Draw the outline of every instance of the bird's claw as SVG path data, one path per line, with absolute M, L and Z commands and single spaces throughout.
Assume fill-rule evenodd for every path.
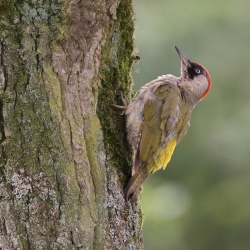
M 122 102 L 125 107 L 129 106 L 127 104 L 127 102 L 123 92 L 121 91 L 120 90 L 121 98 Z
M 112 106 L 116 108 L 121 109 L 123 110 L 121 114 L 122 115 L 124 115 L 126 111 L 127 107 L 127 103 L 123 93 L 121 90 L 120 95 L 121 93 L 121 99 L 124 106 L 117 105 L 115 104 L 111 104 Z

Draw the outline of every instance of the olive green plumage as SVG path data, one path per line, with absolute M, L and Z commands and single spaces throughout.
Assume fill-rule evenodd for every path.
M 139 192 L 141 186 L 147 177 L 149 173 L 153 173 L 161 168 L 165 169 L 170 160 L 176 145 L 179 143 L 186 134 L 190 124 L 191 114 L 193 109 L 199 100 L 203 99 L 208 94 L 211 84 L 211 79 L 206 69 L 199 64 L 190 62 L 180 50 L 176 47 L 178 53 L 182 60 L 181 77 L 176 77 L 172 75 L 164 75 L 142 87 L 137 98 L 126 108 L 128 138 L 134 150 L 134 163 L 132 169 L 132 176 L 125 191 L 125 197 L 127 201 L 131 194 L 134 200 Z

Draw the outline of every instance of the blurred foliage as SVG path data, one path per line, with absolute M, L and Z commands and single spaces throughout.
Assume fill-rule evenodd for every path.
M 186 137 L 177 147 L 170 163 L 165 171 L 161 170 L 148 178 L 144 185 L 144 190 L 142 194 L 142 204 L 145 217 L 144 230 L 145 250 L 222 250 L 250 250 L 250 97 L 250 4 L 250 0 L 241 0 L 237 1 L 227 0 L 215 1 L 181 0 L 177 1 L 155 0 L 135 0 L 134 4 L 137 24 L 136 37 L 140 60 L 139 64 L 134 64 L 133 76 L 136 90 L 146 83 L 160 75 L 170 73 L 178 76 L 180 71 L 180 60 L 174 48 L 175 44 L 183 51 L 190 60 L 199 62 L 209 70 L 213 83 L 211 91 L 208 97 L 197 105 L 193 113 L 190 128 Z

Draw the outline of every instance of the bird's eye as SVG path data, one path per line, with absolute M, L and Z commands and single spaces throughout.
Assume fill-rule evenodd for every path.
M 196 68 L 195 71 L 198 75 L 199 74 L 201 73 L 200 69 Z

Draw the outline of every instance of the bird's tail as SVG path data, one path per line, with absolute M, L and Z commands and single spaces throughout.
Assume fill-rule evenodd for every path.
M 128 201 L 129 196 L 132 195 L 132 200 L 135 200 L 140 190 L 140 188 L 147 177 L 148 173 L 147 169 L 146 168 L 141 166 L 142 167 L 139 167 L 135 174 L 132 176 L 124 192 L 125 196 L 125 200 Z

